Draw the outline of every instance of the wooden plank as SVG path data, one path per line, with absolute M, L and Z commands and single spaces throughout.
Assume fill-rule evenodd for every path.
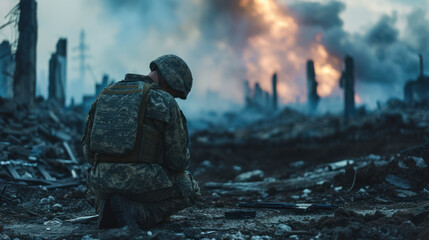
M 77 159 L 75 157 L 69 145 L 66 141 L 63 141 L 63 145 L 67 152 L 70 158 L 74 163 L 78 163 Z
M 37 167 L 45 179 L 49 181 L 55 181 L 56 179 L 52 177 L 49 173 L 43 166 L 39 165 Z
M 65 220 L 65 221 L 73 223 L 87 223 L 93 220 L 96 220 L 98 218 L 98 214 L 96 215 L 86 216 L 78 217 L 73 219 Z
M 18 179 L 22 177 L 17 173 L 17 172 L 14 167 L 10 165 L 6 165 L 7 168 L 13 177 L 14 179 Z

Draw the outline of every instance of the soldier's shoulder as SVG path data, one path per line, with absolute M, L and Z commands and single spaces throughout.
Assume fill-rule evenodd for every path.
M 160 89 L 152 89 L 149 94 L 149 100 L 146 112 L 146 117 L 155 119 L 163 121 L 168 123 L 170 119 L 170 112 L 172 108 L 176 108 L 178 106 L 177 103 L 174 98 L 168 93 Z

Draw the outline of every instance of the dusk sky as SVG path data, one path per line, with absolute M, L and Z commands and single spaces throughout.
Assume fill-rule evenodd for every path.
M 280 101 L 285 104 L 298 100 L 305 101 L 305 60 L 315 58 L 316 74 L 320 73 L 320 94 L 324 97 L 340 95 L 341 89 L 336 85 L 345 53 L 356 57 L 357 91 L 361 102 L 372 106 L 376 100 L 385 100 L 390 97 L 402 98 L 402 86 L 408 80 L 416 77 L 418 73 L 418 52 L 422 53 L 426 60 L 425 69 L 429 71 L 429 47 L 427 42 L 429 33 L 428 14 L 429 0 L 347 0 L 338 2 L 326 1 L 277 1 L 270 5 L 263 0 L 241 1 L 166 0 L 162 1 L 38 0 L 37 93 L 46 97 L 48 86 L 48 61 L 58 39 L 63 36 L 68 39 L 67 95 L 68 103 L 73 96 L 78 104 L 84 94 L 93 94 L 95 81 L 100 82 L 103 74 L 108 74 L 112 79 L 119 80 L 128 72 L 145 74 L 149 72 L 148 63 L 160 55 L 171 53 L 181 56 L 188 64 L 193 72 L 195 82 L 188 103 L 197 106 L 205 96 L 208 89 L 219 93 L 220 98 L 241 104 L 243 100 L 242 86 L 245 78 L 252 83 L 259 81 L 265 90 L 269 90 L 269 80 L 274 72 L 279 72 Z M 86 34 L 86 43 L 89 47 L 87 61 L 94 73 L 87 72 L 84 82 L 79 77 L 77 51 L 73 50 L 79 43 L 79 35 L 82 28 Z M 19 0 L 0 0 L 0 26 L 8 21 L 4 18 Z M 12 25 L 0 30 L 0 40 L 17 40 Z M 380 35 L 377 27 L 390 30 Z M 259 8 L 266 8 L 270 15 Z M 382 90 L 388 84 L 389 90 Z M 186 108 L 186 104 L 178 102 Z M 373 92 L 383 92 L 378 95 Z

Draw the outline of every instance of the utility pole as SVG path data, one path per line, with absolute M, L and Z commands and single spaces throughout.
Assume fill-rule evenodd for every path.
M 85 33 L 83 29 L 82 28 L 80 35 L 80 41 L 78 46 L 73 49 L 78 51 L 79 69 L 80 75 L 79 77 L 81 82 L 83 82 L 85 81 L 86 69 L 86 61 L 87 55 L 86 51 L 90 48 L 85 44 Z

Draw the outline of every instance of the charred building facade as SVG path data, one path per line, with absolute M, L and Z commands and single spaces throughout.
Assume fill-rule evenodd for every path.
M 420 65 L 420 73 L 417 79 L 415 80 L 411 80 L 406 83 L 404 89 L 404 99 L 406 103 L 420 102 L 424 100 L 428 100 L 429 98 L 429 77 L 424 75 L 423 59 L 423 55 L 419 55 Z
M 32 106 L 34 102 L 36 83 L 36 54 L 37 32 L 37 4 L 35 0 L 21 0 L 19 4 L 19 11 L 20 13 L 18 25 L 19 36 L 18 40 L 18 44 L 15 57 L 16 67 L 14 74 L 14 85 L 13 89 L 15 102 L 23 105 Z
M 308 109 L 309 113 L 312 114 L 316 111 L 320 98 L 317 92 L 317 84 L 315 72 L 314 67 L 314 63 L 312 60 L 308 60 L 310 61 L 307 61 L 307 89 Z
M 11 50 L 11 46 L 9 42 L 5 40 L 0 45 L 0 97 L 5 98 L 13 98 L 13 76 L 15 69 L 15 64 L 14 55 L 13 55 Z
M 64 106 L 66 97 L 66 79 L 67 57 L 67 39 L 60 39 L 57 43 L 56 48 L 56 52 L 52 54 L 49 63 L 49 99 L 55 101 Z
M 340 79 L 340 87 L 344 89 L 344 116 L 347 118 L 355 115 L 355 98 L 354 100 L 355 92 L 355 88 L 354 67 L 354 61 L 352 57 L 346 55 L 345 60 L 345 68 Z

